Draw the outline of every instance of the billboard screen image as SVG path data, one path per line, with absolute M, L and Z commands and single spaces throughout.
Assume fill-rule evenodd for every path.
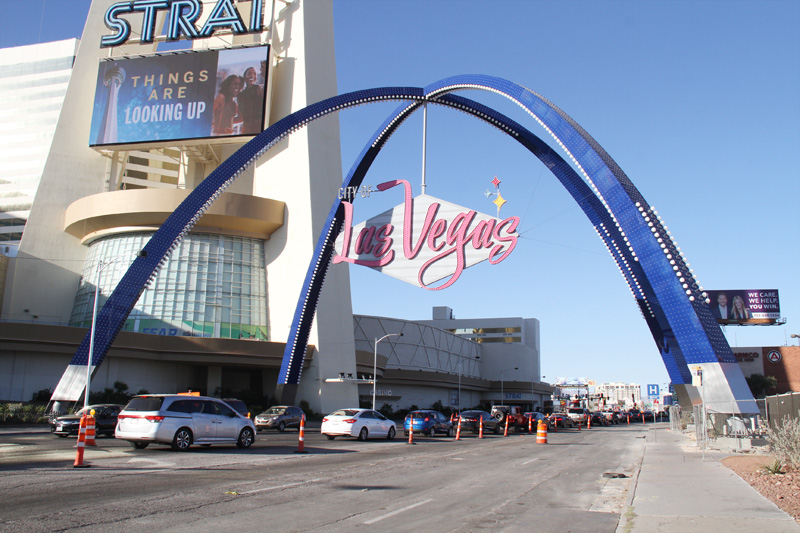
M 720 324 L 744 324 L 771 323 L 781 318 L 778 290 L 739 290 L 719 291 L 707 290 L 711 312 Z
M 99 65 L 89 142 L 90 147 L 159 141 L 198 139 L 259 134 L 263 129 L 268 78 L 269 46 L 252 47 L 172 54 L 104 61 Z

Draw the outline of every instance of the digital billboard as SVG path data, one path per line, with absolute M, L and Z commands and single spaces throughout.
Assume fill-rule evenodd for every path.
M 214 138 L 258 134 L 263 130 L 269 82 L 269 45 L 240 48 L 178 53 L 103 61 L 99 65 L 89 142 L 90 146 L 118 145 L 148 142 Z
M 774 324 L 780 317 L 780 310 L 778 290 L 765 290 L 711 290 L 707 291 L 711 312 L 720 324 Z

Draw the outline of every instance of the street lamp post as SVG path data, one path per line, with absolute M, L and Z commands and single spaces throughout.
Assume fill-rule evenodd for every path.
M 466 358 L 460 358 L 459 361 L 458 385 L 458 407 L 457 412 L 460 414 L 462 404 L 461 401 L 461 378 L 463 371 L 463 364 Z M 480 356 L 475 356 L 475 359 L 480 359 Z
M 403 336 L 403 333 L 395 333 L 393 334 L 388 334 L 384 336 L 379 339 L 375 337 L 374 346 L 374 354 L 373 377 L 372 404 L 372 410 L 375 411 L 376 397 L 377 369 L 377 351 L 378 343 L 387 338 L 393 336 Z
M 90 332 L 90 338 L 89 351 L 87 359 L 86 385 L 84 399 L 84 408 L 89 406 L 89 395 L 90 389 L 92 364 L 94 357 L 94 345 L 96 326 L 97 311 L 100 288 L 100 275 L 103 269 L 120 259 L 128 258 L 129 254 L 112 257 L 109 261 L 98 260 L 95 272 L 95 290 L 92 314 L 92 318 Z M 139 252 L 137 256 L 145 256 L 146 252 Z
M 505 398 L 504 397 L 504 372 L 507 371 L 514 370 L 518 370 L 518 367 L 513 367 L 515 368 L 512 368 L 501 370 L 501 404 L 499 405 L 504 405 Z
M 800 346 L 800 334 L 791 334 L 790 337 L 798 339 L 798 346 Z

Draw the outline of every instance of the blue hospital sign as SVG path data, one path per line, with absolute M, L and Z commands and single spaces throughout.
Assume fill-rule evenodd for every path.
M 648 384 L 647 388 L 648 392 L 648 397 L 658 397 L 659 395 L 659 386 L 656 384 Z

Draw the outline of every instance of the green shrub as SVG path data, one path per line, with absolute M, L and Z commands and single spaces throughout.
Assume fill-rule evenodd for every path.
M 780 462 L 788 466 L 795 468 L 800 468 L 800 420 L 796 419 L 790 419 L 788 416 L 784 418 L 783 423 L 774 427 L 768 427 L 767 432 L 767 436 L 770 442 L 770 448 Z
M 17 403 L 2 403 L 0 406 L 0 423 L 7 424 L 36 424 L 47 423 L 48 419 L 46 415 L 46 405 L 40 405 Z
M 780 460 L 776 460 L 763 466 L 763 470 L 767 473 L 772 474 L 783 474 L 783 466 Z

